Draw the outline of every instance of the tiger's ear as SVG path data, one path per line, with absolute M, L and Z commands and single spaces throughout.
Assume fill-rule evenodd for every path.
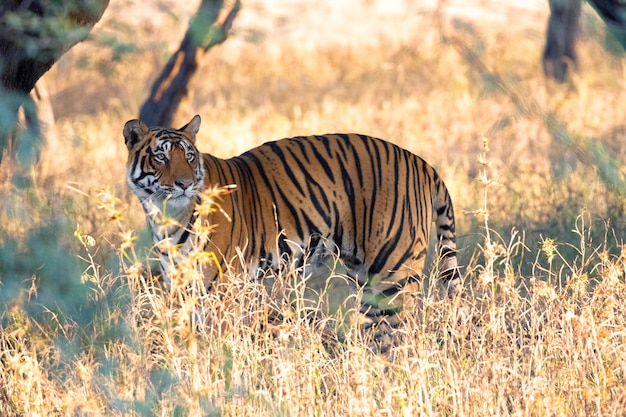
M 200 126 L 201 120 L 200 116 L 196 114 L 189 123 L 188 123 L 179 129 L 179 131 L 185 132 L 189 137 L 191 140 L 195 142 L 195 137 L 199 130 Z
M 129 121 L 125 124 L 123 132 L 127 148 L 131 150 L 149 133 L 149 129 L 145 123 L 138 119 L 134 119 Z

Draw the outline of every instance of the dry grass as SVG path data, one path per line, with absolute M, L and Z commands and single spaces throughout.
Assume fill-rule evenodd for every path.
M 620 164 L 625 155 L 622 116 L 625 112 L 623 62 L 605 53 L 591 31 L 580 43 L 584 71 L 576 78 L 576 89 L 545 84 L 539 62 L 543 34 L 534 32 L 447 28 L 443 38 L 434 23 L 402 41 L 383 39 L 367 46 L 347 45 L 303 50 L 246 44 L 210 52 L 194 82 L 192 98 L 180 108 L 180 125 L 196 113 L 202 114 L 199 148 L 226 157 L 267 140 L 298 134 L 357 131 L 385 138 L 418 153 L 436 167 L 449 186 L 457 210 L 462 262 L 466 267 L 464 297 L 455 303 L 437 302 L 428 280 L 419 296 L 422 308 L 410 313 L 399 344 L 388 356 L 370 352 L 368 335 L 349 327 L 341 344 L 321 330 L 334 319 L 310 320 L 306 303 L 291 305 L 264 294 L 263 286 L 242 276 L 225 275 L 220 291 L 204 292 L 188 273 L 169 289 L 154 284 L 146 270 L 146 235 L 142 210 L 124 183 L 125 149 L 121 133 L 123 123 L 134 116 L 165 56 L 157 38 L 114 61 L 86 46 L 73 52 L 48 77 L 63 149 L 46 149 L 55 159 L 46 158 L 19 183 L 7 180 L 9 167 L 1 166 L 0 209 L 0 415 L 411 415 L 620 416 L 626 408 L 626 261 Z M 277 279 L 298 295 L 300 271 L 286 268 Z

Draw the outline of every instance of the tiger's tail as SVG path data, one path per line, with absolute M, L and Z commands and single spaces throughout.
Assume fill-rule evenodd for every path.
M 437 251 L 439 262 L 439 277 L 449 297 L 453 296 L 459 291 L 460 275 L 459 269 L 457 263 L 457 257 L 455 223 L 454 211 L 452 201 L 444 182 L 437 176 L 435 182 L 435 191 L 433 205 L 437 230 Z

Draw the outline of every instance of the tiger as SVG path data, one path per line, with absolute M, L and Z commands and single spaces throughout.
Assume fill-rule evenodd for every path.
M 156 245 L 165 241 L 180 248 L 179 253 L 185 254 L 193 244 L 193 224 L 197 217 L 200 192 L 211 187 L 234 187 L 233 191 L 220 196 L 219 210 L 206 215 L 213 228 L 206 250 L 217 254 L 215 266 L 203 269 L 204 285 L 209 288 L 234 259 L 245 259 L 247 272 L 253 277 L 260 277 L 268 270 L 279 268 L 281 260 L 294 257 L 324 266 L 329 252 L 341 260 L 354 285 L 373 298 L 393 299 L 411 284 L 419 282 L 423 273 L 432 223 L 436 224 L 439 279 L 448 297 L 453 297 L 458 292 L 460 276 L 457 260 L 454 208 L 446 186 L 433 167 L 418 156 L 390 142 L 362 134 L 329 134 L 295 137 L 268 142 L 229 159 L 222 159 L 199 151 L 195 144 L 202 120 L 196 115 L 180 129 L 165 127 L 149 127 L 139 119 L 130 120 L 124 125 L 123 134 L 128 151 L 127 182 L 142 204 Z M 394 314 L 399 309 L 392 303 L 367 302 L 362 308 L 365 315 L 377 317 Z M 167 253 L 161 253 L 161 271 L 166 278 L 171 264 Z M 174 220 L 169 227 L 162 227 L 160 219 L 165 215 Z

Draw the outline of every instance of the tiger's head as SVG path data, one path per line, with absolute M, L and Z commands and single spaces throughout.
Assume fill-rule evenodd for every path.
M 189 123 L 179 129 L 156 127 L 149 128 L 145 123 L 138 119 L 131 120 L 126 123 L 124 129 L 125 142 L 129 152 L 127 164 L 127 182 L 145 207 L 149 205 L 163 209 L 168 208 L 173 212 L 187 207 L 195 199 L 202 187 L 205 174 L 201 154 L 195 146 L 196 135 L 200 125 L 200 115 L 195 115 Z

